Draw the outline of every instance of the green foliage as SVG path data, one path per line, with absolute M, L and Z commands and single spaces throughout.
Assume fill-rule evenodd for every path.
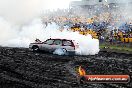
M 112 44 L 114 45 L 110 44 L 100 44 L 100 49 L 104 49 L 105 48 L 114 50 L 125 51 L 132 52 L 132 47 L 122 46 L 116 45 Z

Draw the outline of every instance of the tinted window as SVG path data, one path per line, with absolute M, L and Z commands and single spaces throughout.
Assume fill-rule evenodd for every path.
M 45 43 L 51 45 L 49 44 L 53 44 L 54 40 L 47 40 Z
M 60 40 L 55 40 L 54 43 L 56 45 L 62 45 L 62 41 Z
M 66 46 L 71 46 L 72 45 L 71 41 L 63 41 L 63 45 Z

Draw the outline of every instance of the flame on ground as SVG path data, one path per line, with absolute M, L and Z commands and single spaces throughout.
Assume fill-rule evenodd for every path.
M 80 65 L 78 71 L 80 76 L 82 76 L 86 75 L 86 72 Z

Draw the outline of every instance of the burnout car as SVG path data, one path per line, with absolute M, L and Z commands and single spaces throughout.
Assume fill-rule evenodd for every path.
M 46 41 L 42 42 L 41 41 L 37 39 L 35 43 L 30 43 L 29 47 L 32 51 L 36 52 L 37 51 L 41 51 L 39 50 L 50 52 L 54 52 L 58 50 L 60 50 L 66 53 L 75 53 L 75 46 L 72 40 L 62 39 L 47 39 Z

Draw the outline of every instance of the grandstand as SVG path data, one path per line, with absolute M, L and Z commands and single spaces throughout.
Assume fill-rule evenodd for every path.
M 78 6 L 82 7 L 91 6 L 103 4 L 112 5 L 113 4 L 121 6 L 128 5 L 128 4 L 132 5 L 132 0 L 84 0 L 80 1 L 72 1 L 70 4 L 71 7 L 78 7 Z

